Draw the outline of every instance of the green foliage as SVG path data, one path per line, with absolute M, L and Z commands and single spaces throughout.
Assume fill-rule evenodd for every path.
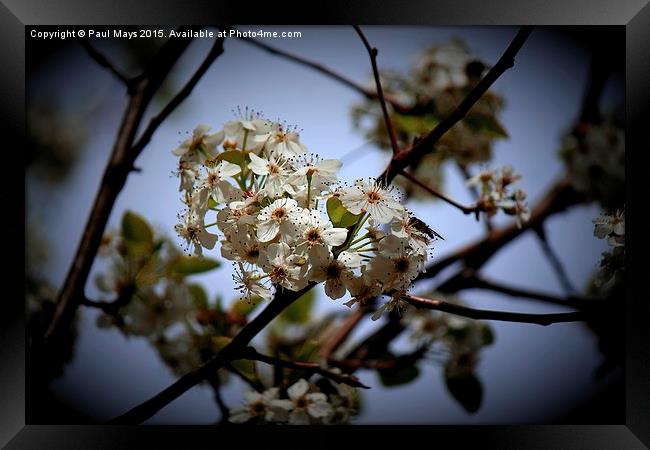
M 473 115 L 469 115 L 464 118 L 464 121 L 477 132 L 484 133 L 494 138 L 508 138 L 509 136 L 502 124 L 492 115 L 475 114 Z
M 343 205 L 339 198 L 331 197 L 327 200 L 326 207 L 328 215 L 334 227 L 345 228 L 355 225 L 359 221 L 363 214 L 356 215 L 349 212 Z
M 440 118 L 433 114 L 413 115 L 403 115 L 395 112 L 392 117 L 394 126 L 399 130 L 410 135 L 420 136 L 428 134 L 440 122 Z
M 278 316 L 278 320 L 286 324 L 303 324 L 309 321 L 315 301 L 315 289 L 311 289 L 305 293 Z
M 472 373 L 468 374 L 451 376 L 446 376 L 446 385 L 449 391 L 456 400 L 462 405 L 464 409 L 470 413 L 476 412 L 480 407 L 482 402 L 483 392 L 482 382 Z
M 217 268 L 221 265 L 219 261 L 205 257 L 197 257 L 185 256 L 183 255 L 178 257 L 170 263 L 170 273 L 175 276 L 184 277 L 190 275 L 206 272 Z
M 407 384 L 413 381 L 419 376 L 420 372 L 419 368 L 415 364 L 406 366 L 389 369 L 378 370 L 379 379 L 383 386 L 388 387 L 392 387 Z
M 490 345 L 494 343 L 495 339 L 494 333 L 493 332 L 490 326 L 486 324 L 481 324 L 482 342 L 484 346 Z
M 127 248 L 130 253 L 148 253 L 152 251 L 153 247 L 153 231 L 149 225 L 143 217 L 131 211 L 126 211 L 122 218 L 121 229 L 121 234 Z
M 256 368 L 255 361 L 243 359 L 239 359 L 231 362 L 232 367 L 248 378 L 255 380 L 257 379 L 257 372 Z M 213 336 L 211 340 L 212 340 L 212 351 L 216 354 L 219 352 L 227 345 L 231 342 L 232 338 L 225 336 Z
M 238 315 L 247 316 L 253 312 L 262 302 L 262 298 L 257 296 L 251 297 L 250 301 L 242 299 L 235 300 L 231 306 L 230 311 Z
M 235 150 L 230 150 L 222 153 L 217 156 L 216 161 L 217 162 L 224 160 L 242 167 L 247 163 L 245 154 L 243 152 Z
M 193 305 L 199 309 L 204 309 L 208 308 L 208 298 L 207 294 L 202 286 L 198 284 L 191 284 L 188 286 L 192 297 Z

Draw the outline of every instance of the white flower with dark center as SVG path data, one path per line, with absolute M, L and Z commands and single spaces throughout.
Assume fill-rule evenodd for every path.
M 594 236 L 600 239 L 608 237 L 609 244 L 614 246 L 619 245 L 624 245 L 625 227 L 625 217 L 623 212 L 617 211 L 612 215 L 602 214 L 600 216 L 593 220 L 594 226 Z
M 374 312 L 371 318 L 374 321 L 378 320 L 382 316 L 384 312 L 390 312 L 394 310 L 400 313 L 408 306 L 408 303 L 401 299 L 404 294 L 404 290 L 399 290 L 392 295 L 390 300 L 383 305 Z
M 306 277 L 311 281 L 321 282 L 325 281 L 325 292 L 327 296 L 333 299 L 337 299 L 343 297 L 346 291 L 346 285 L 354 276 L 351 270 L 359 267 L 361 263 L 361 257 L 356 253 L 343 251 L 335 259 L 327 248 L 319 246 L 311 248 L 310 255 L 311 268 Z
M 179 191 L 184 191 L 191 192 L 194 188 L 194 183 L 198 173 L 193 164 L 184 157 L 181 157 L 179 160 L 178 170 L 174 172 L 174 175 L 178 176 L 180 180 Z
M 258 216 L 257 233 L 257 237 L 260 242 L 268 242 L 274 239 L 279 234 L 284 241 L 294 239 L 298 232 L 297 223 L 299 222 L 302 211 L 295 200 L 288 198 L 280 198 L 261 210 Z
M 305 146 L 300 142 L 298 133 L 286 130 L 281 124 L 272 124 L 270 130 L 266 133 L 257 135 L 255 138 L 256 142 L 264 144 L 266 149 L 270 155 L 286 158 L 292 158 L 297 156 L 306 152 Z
M 217 226 L 222 232 L 231 234 L 241 227 L 246 228 L 245 225 L 253 225 L 256 221 L 256 208 L 252 206 L 247 205 L 245 201 L 230 202 L 228 206 L 220 210 L 217 214 Z
M 524 222 L 527 222 L 530 218 L 530 211 L 525 201 L 527 196 L 526 191 L 522 189 L 517 189 L 512 196 L 504 200 L 497 202 L 497 205 L 502 208 L 505 213 L 509 215 L 513 215 L 516 217 L 516 221 L 518 228 L 521 228 Z
M 325 419 L 333 413 L 333 408 L 329 403 L 325 394 L 318 392 L 309 393 L 310 385 L 305 379 L 301 379 L 287 389 L 289 400 L 272 400 L 272 405 L 289 412 L 289 424 L 296 425 L 307 425 L 313 422 L 318 422 Z
M 381 283 L 385 292 L 395 289 L 406 289 L 417 276 L 424 268 L 425 256 L 412 249 L 408 244 L 408 240 L 390 235 L 380 241 L 379 246 L 379 251 L 374 258 L 370 260 L 367 266 L 367 276 Z
M 241 167 L 226 161 L 222 161 L 214 167 L 206 167 L 204 174 L 199 177 L 197 181 L 199 190 L 205 190 L 219 203 L 231 201 L 238 197 L 237 192 L 233 186 L 225 179 L 241 173 Z
M 283 242 L 270 244 L 268 247 L 260 256 L 260 261 L 263 261 L 263 269 L 269 276 L 272 283 L 280 285 L 288 289 L 296 291 L 301 289 L 306 286 L 308 282 L 304 274 L 306 266 L 297 264 L 296 259 L 296 255 L 293 255 L 289 246 Z
M 480 188 L 481 194 L 485 195 L 491 192 L 494 183 L 496 179 L 495 171 L 489 170 L 483 170 L 476 175 L 470 178 L 466 182 L 467 187 L 476 187 Z
M 262 278 L 256 271 L 246 271 L 244 268 L 242 262 L 238 263 L 239 271 L 235 270 L 233 278 L 236 284 L 235 290 L 239 291 L 242 298 L 249 299 L 254 296 L 258 296 L 265 300 L 269 300 L 273 297 L 271 290 L 261 282 Z
M 256 175 L 264 177 L 263 182 L 263 192 L 270 197 L 276 197 L 282 195 L 285 191 L 290 193 L 294 192 L 290 185 L 286 184 L 290 174 L 290 166 L 285 158 L 272 156 L 267 159 L 259 157 L 253 153 L 249 153 L 250 162 L 249 167 Z
M 260 261 L 260 256 L 264 247 L 255 237 L 248 232 L 247 227 L 237 228 L 232 234 L 226 234 L 227 239 L 222 242 L 221 254 L 225 259 L 239 261 L 253 265 L 259 265 Z
M 187 211 L 181 219 L 181 223 L 176 225 L 175 229 L 179 236 L 185 239 L 188 250 L 190 245 L 194 245 L 194 254 L 198 256 L 202 256 L 202 248 L 212 249 L 216 243 L 218 236 L 210 233 L 205 229 L 202 218 L 192 211 Z
M 392 219 L 400 216 L 405 208 L 392 196 L 392 189 L 386 189 L 380 186 L 377 182 L 367 183 L 359 179 L 353 187 L 343 189 L 340 199 L 344 207 L 353 214 L 359 214 L 366 211 L 377 223 L 382 224 L 389 223 Z
M 354 278 L 348 281 L 347 287 L 352 299 L 343 304 L 351 308 L 356 303 L 363 305 L 367 300 L 379 296 L 382 292 L 382 287 L 377 281 L 369 278 L 365 275 L 365 267 L 362 267 L 362 276 Z
M 279 399 L 279 388 L 275 387 L 266 390 L 261 394 L 255 391 L 248 391 L 244 393 L 245 405 L 241 407 L 235 408 L 230 410 L 230 414 L 229 421 L 235 423 L 239 424 L 247 422 L 252 419 L 259 418 L 269 422 L 286 420 L 287 415 L 285 411 L 274 406 L 273 402 Z
M 299 221 L 299 234 L 296 244 L 297 250 L 308 250 L 315 246 L 326 246 L 335 247 L 342 244 L 347 239 L 347 229 L 343 228 L 335 228 L 329 220 L 324 220 L 318 211 L 312 210 L 304 210 Z
M 330 401 L 333 408 L 333 414 L 327 417 L 325 421 L 328 424 L 349 424 L 353 416 L 357 415 L 359 411 L 359 407 L 360 403 L 358 390 L 346 384 L 332 382 L 337 391 L 337 393 L 330 396 Z
M 335 159 L 319 160 L 317 156 L 313 156 L 309 159 L 305 158 L 302 162 L 302 167 L 298 168 L 288 179 L 287 182 L 296 186 L 302 186 L 307 185 L 309 180 L 309 184 L 317 189 L 324 189 L 328 186 L 337 182 L 337 173 L 340 169 L 342 165 L 341 161 Z
M 202 162 L 216 155 L 216 148 L 225 139 L 223 130 L 213 134 L 207 134 L 211 127 L 203 124 L 198 126 L 194 129 L 191 137 L 187 139 L 171 152 L 177 156 L 184 156 L 187 161 L 203 163 Z

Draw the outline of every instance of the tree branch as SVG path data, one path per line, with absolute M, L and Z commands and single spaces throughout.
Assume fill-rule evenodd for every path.
M 404 170 L 402 170 L 398 173 L 406 178 L 412 182 L 436 197 L 455 207 L 460 210 L 465 214 L 477 213 L 478 216 L 479 206 L 466 206 L 459 203 L 434 189 L 428 186 Z
M 359 26 L 355 25 L 353 27 L 361 39 L 369 55 L 371 63 L 376 86 L 378 98 L 380 103 L 387 132 L 391 143 L 393 154 L 397 154 L 399 150 L 395 131 L 387 109 L 386 101 L 384 95 L 376 60 L 378 52 L 377 49 L 371 46 Z
M 133 164 L 153 133 L 159 122 L 149 126 L 134 148 L 133 144 L 138 128 L 148 105 L 175 63 L 190 43 L 192 39 L 169 39 L 142 75 L 133 79 L 133 88 L 129 92 L 129 101 L 124 114 L 110 160 L 105 170 L 99 190 L 93 205 L 80 242 L 62 289 L 59 294 L 57 305 L 53 318 L 46 332 L 46 340 L 51 339 L 59 329 L 64 328 L 70 322 L 77 308 L 84 298 L 84 290 L 90 269 L 97 253 L 108 219 L 118 196 L 125 184 L 129 173 L 133 170 Z M 163 111 L 166 117 L 191 91 L 192 84 L 189 89 L 185 87 Z
M 239 39 L 272 54 L 279 56 L 297 63 L 311 68 L 331 78 L 336 80 L 358 92 L 366 98 L 370 100 L 378 99 L 378 93 L 367 89 L 361 85 L 335 72 L 331 69 L 319 63 L 314 62 L 300 56 L 292 54 L 268 45 L 258 40 L 241 37 Z M 397 100 L 387 95 L 385 99 L 396 111 L 403 112 L 411 109 L 405 105 L 400 104 Z
M 562 263 L 558 256 L 554 251 L 547 239 L 543 223 L 536 227 L 535 231 L 544 253 L 551 265 L 559 281 L 567 295 L 572 295 L 576 293 L 576 291 L 570 281 L 567 273 L 564 268 Z
M 316 283 L 311 283 L 300 291 L 294 291 L 279 289 L 276 293 L 275 298 L 269 303 L 265 309 L 243 328 L 239 332 L 218 354 L 198 368 L 181 377 L 165 389 L 150 399 L 128 411 L 124 414 L 110 421 L 115 424 L 136 424 L 145 421 L 172 401 L 203 380 L 212 373 L 236 359 L 241 358 L 240 354 L 248 345 L 250 341 L 276 317 L 285 309 L 298 299 L 303 294 L 313 287 Z
M 366 306 L 361 306 L 349 314 L 343 323 L 330 338 L 323 344 L 319 350 L 319 355 L 327 360 L 328 360 L 340 346 L 359 323 L 364 316 L 370 311 Z
M 586 320 L 588 316 L 583 312 L 576 312 L 544 314 L 519 313 L 476 309 L 450 303 L 440 300 L 427 298 L 411 295 L 405 295 L 401 298 L 417 308 L 436 310 L 477 320 L 491 320 L 521 323 L 528 323 L 546 326 L 551 324 L 563 322 L 582 321 Z
M 410 147 L 402 150 L 393 157 L 384 171 L 378 178 L 384 185 L 390 184 L 396 175 L 403 169 L 431 150 L 436 142 L 449 130 L 467 114 L 472 107 L 500 76 L 508 69 L 514 65 L 514 58 L 532 31 L 532 27 L 524 26 L 519 31 L 509 46 L 498 61 L 490 70 L 476 85 L 459 105 L 449 115 L 424 137 L 416 142 Z
M 123 74 L 101 53 L 93 47 L 87 39 L 83 39 L 79 41 L 79 42 L 89 55 L 92 59 L 100 65 L 106 68 L 123 83 L 127 86 L 128 89 L 132 89 L 133 81 Z
M 316 363 L 292 361 L 272 357 L 264 355 L 258 352 L 253 347 L 248 347 L 242 354 L 243 358 L 260 361 L 270 365 L 282 367 L 297 370 L 305 370 L 316 373 L 324 377 L 331 379 L 336 382 L 341 383 L 360 388 L 369 389 L 369 387 L 360 382 L 358 378 L 351 375 L 338 373 L 322 367 Z

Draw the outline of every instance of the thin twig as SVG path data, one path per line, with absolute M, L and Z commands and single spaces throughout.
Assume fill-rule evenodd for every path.
M 213 389 L 214 393 L 215 401 L 216 402 L 221 414 L 221 418 L 219 423 L 224 423 L 228 421 L 230 415 L 230 411 L 223 399 L 221 395 L 221 383 L 218 374 L 214 373 L 212 376 L 208 377 L 208 380 Z
M 79 42 L 86 51 L 97 63 L 106 68 L 116 77 L 129 88 L 133 85 L 132 80 L 123 74 L 101 53 L 93 47 L 87 39 L 83 39 L 79 41 Z
M 293 361 L 276 358 L 264 355 L 258 352 L 253 347 L 249 347 L 241 354 L 244 358 L 263 362 L 270 365 L 279 366 L 296 370 L 305 370 L 313 372 L 337 382 L 360 388 L 369 389 L 369 387 L 360 382 L 358 378 L 354 376 L 338 373 L 322 367 L 316 363 Z
M 348 315 L 343 323 L 330 338 L 323 344 L 319 350 L 319 355 L 326 359 L 330 358 L 335 351 L 336 351 L 358 324 L 364 316 L 368 313 L 369 309 L 365 306 L 361 306 Z
M 477 320 L 491 320 L 512 322 L 519 323 L 528 323 L 546 326 L 556 323 L 564 322 L 583 321 L 587 319 L 587 315 L 583 312 L 575 312 L 543 314 L 520 313 L 489 310 L 476 309 L 446 302 L 442 300 L 432 299 L 411 295 L 405 295 L 401 298 L 417 308 L 436 310 Z
M 467 206 L 463 205 L 432 188 L 426 185 L 415 177 L 404 170 L 402 170 L 398 173 L 406 178 L 412 182 L 436 197 L 455 207 L 460 210 L 465 214 L 475 213 L 479 210 L 479 206 Z
M 562 287 L 567 295 L 572 295 L 577 292 L 570 281 L 567 273 L 559 257 L 550 245 L 546 236 L 543 223 L 535 228 L 536 235 L 544 253 L 551 265 Z
M 519 31 L 511 43 L 498 61 L 476 85 L 456 108 L 428 134 L 408 148 L 402 150 L 393 157 L 384 171 L 378 178 L 384 185 L 388 185 L 400 171 L 431 150 L 436 142 L 459 121 L 463 119 L 472 107 L 500 76 L 508 69 L 514 65 L 514 58 L 532 31 L 532 27 L 524 26 Z
M 472 175 L 468 168 L 466 164 L 456 161 L 456 165 L 463 177 L 465 181 L 471 179 Z M 487 214 L 483 215 L 485 227 L 487 232 L 489 232 L 493 230 L 492 222 L 490 216 Z M 475 186 L 468 186 L 468 189 L 473 198 L 474 202 L 478 202 L 480 196 L 478 191 Z
M 257 47 L 270 53 L 309 67 L 327 76 L 336 80 L 358 92 L 368 99 L 378 99 L 378 93 L 370 90 L 325 66 L 302 57 L 268 45 L 256 39 L 239 37 L 239 39 Z M 396 111 L 404 112 L 410 108 L 401 104 L 395 99 L 386 95 L 386 101 L 390 103 Z
M 212 64 L 223 52 L 223 46 L 224 38 L 218 38 L 213 45 L 210 51 L 206 56 L 201 64 L 193 75 L 184 86 L 169 102 L 158 114 L 151 119 L 146 129 L 133 147 L 133 152 L 138 153 L 147 145 L 156 130 L 165 119 L 189 96 L 194 88 L 202 78 Z
M 393 154 L 397 154 L 399 151 L 396 135 L 387 107 L 381 83 L 380 77 L 376 60 L 378 52 L 377 48 L 371 47 L 371 46 L 359 26 L 355 25 L 353 27 L 361 39 L 369 55 L 371 63 L 379 101 L 382 110 L 384 121 L 391 144 Z

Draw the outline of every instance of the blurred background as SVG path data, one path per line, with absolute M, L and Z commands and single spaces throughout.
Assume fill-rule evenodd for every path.
M 542 326 L 490 321 L 494 342 L 482 348 L 474 372 L 481 385 L 479 408 L 470 408 L 451 392 L 440 363 L 426 358 L 417 363 L 418 374 L 407 382 L 386 385 L 376 371 L 363 369 L 354 373 L 372 389 L 361 392 L 361 409 L 353 424 L 474 424 L 623 422 L 622 367 L 598 371 L 605 361 L 597 332 L 582 322 Z M 353 112 L 365 104 L 359 93 L 322 74 L 237 39 L 225 39 L 224 50 L 191 94 L 158 130 L 135 164 L 143 171 L 131 174 L 110 216 L 107 231 L 118 231 L 126 210 L 139 214 L 160 234 L 181 245 L 173 230 L 181 207 L 175 170 L 179 161 L 171 152 L 197 124 L 206 123 L 217 129 L 233 117 L 233 109 L 249 107 L 299 128 L 302 141 L 312 153 L 344 161 L 338 179 L 345 181 L 380 174 L 391 156 L 372 134 L 371 112 L 355 125 Z M 92 59 L 78 42 L 28 40 L 28 70 L 27 93 L 29 144 L 26 173 L 28 290 L 38 299 L 53 298 L 65 280 L 113 145 L 128 96 L 121 82 Z M 490 160 L 472 162 L 466 167 L 472 172 L 508 164 L 524 177 L 518 184 L 527 190 L 531 206 L 568 170 L 558 153 L 579 118 L 592 77 L 593 60 L 607 60 L 610 65 L 597 108 L 603 116 L 620 117 L 624 109 L 623 32 L 616 28 L 536 28 L 515 59 L 515 66 L 498 79 L 490 91 L 503 100 L 496 116 L 505 133 L 490 141 Z M 57 365 L 45 377 L 48 388 L 31 397 L 29 423 L 107 421 L 156 394 L 180 376 L 145 337 L 124 334 L 114 327 L 98 327 L 99 310 L 80 307 L 67 346 L 56 358 Z M 495 64 L 518 30 L 510 27 L 476 27 L 446 28 L 364 26 L 370 43 L 379 49 L 379 69 L 406 74 L 427 48 L 461 39 L 474 57 L 488 65 Z M 367 52 L 351 27 L 299 27 L 264 27 L 264 31 L 301 31 L 303 37 L 259 40 L 277 48 L 319 62 L 359 83 L 373 87 Z M 562 262 L 571 285 L 581 294 L 588 288 L 607 243 L 594 237 L 592 220 L 602 211 L 598 202 L 590 202 L 551 217 L 545 227 L 548 242 Z M 487 278 L 560 297 L 566 294 L 534 233 L 529 231 L 499 251 L 480 272 Z M 445 238 L 434 244 L 433 262 L 485 235 L 485 225 L 442 202 L 411 196 L 406 206 Z M 197 385 L 146 422 L 153 424 L 211 424 L 221 418 L 211 385 Z M 91 40 L 91 44 L 126 74 L 137 75 L 164 39 Z M 143 125 L 185 84 L 213 43 L 210 39 L 195 39 L 177 63 L 147 111 Z M 471 288 L 457 295 L 466 305 L 488 309 L 539 313 L 569 311 L 562 307 Z M 219 297 L 225 306 L 236 303 L 231 265 L 222 263 L 219 268 L 187 277 L 203 287 L 211 304 Z M 438 179 L 443 190 L 464 205 L 474 201 L 456 164 L 443 164 L 430 178 L 424 170 L 422 179 Z M 318 286 L 310 315 L 315 319 L 334 312 L 348 313 L 341 301 L 331 301 Z M 247 386 L 240 378 L 230 376 L 221 388 L 224 403 L 232 408 L 240 405 Z M 94 282 L 111 261 L 97 259 L 85 290 L 88 297 L 111 300 Z M 363 339 L 383 324 L 364 319 L 352 336 L 352 341 Z M 406 332 L 391 343 L 391 351 L 404 354 L 414 349 Z M 35 318 L 34 330 L 52 307 L 35 306 L 27 311 Z M 512 218 L 500 214 L 491 221 L 495 227 L 511 224 Z M 418 293 L 434 287 L 421 282 Z M 217 248 L 207 256 L 220 260 Z

